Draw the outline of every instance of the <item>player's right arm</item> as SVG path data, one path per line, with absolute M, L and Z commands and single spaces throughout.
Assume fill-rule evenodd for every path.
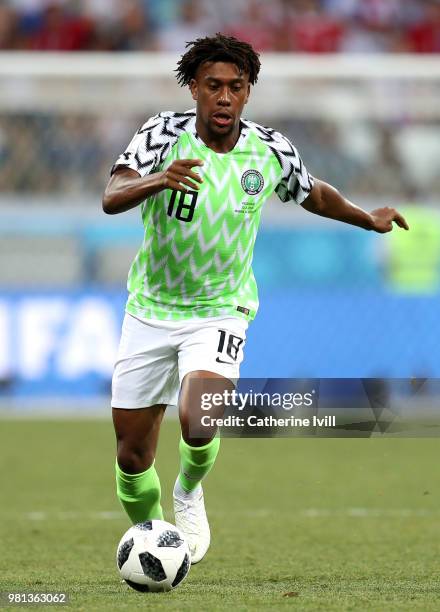
M 174 161 L 164 170 L 141 177 L 138 172 L 130 168 L 122 166 L 116 168 L 105 189 L 102 202 L 104 212 L 108 214 L 117 214 L 131 209 L 143 202 L 149 197 L 165 189 L 177 190 L 185 193 L 189 190 L 198 190 L 203 180 L 196 172 L 192 171 L 192 167 L 204 165 L 201 159 L 183 159 Z

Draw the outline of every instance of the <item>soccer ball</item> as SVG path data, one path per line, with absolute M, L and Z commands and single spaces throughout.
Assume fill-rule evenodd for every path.
M 173 524 L 160 520 L 149 520 L 132 526 L 122 537 L 117 549 L 116 562 L 121 576 L 129 586 L 136 590 L 146 592 L 162 592 L 169 591 L 179 585 L 189 572 L 190 564 L 190 553 L 188 545 L 183 535 Z

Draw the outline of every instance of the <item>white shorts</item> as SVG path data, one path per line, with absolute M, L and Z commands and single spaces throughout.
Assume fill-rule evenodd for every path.
M 220 317 L 186 321 L 143 320 L 126 313 L 123 324 L 119 348 L 112 381 L 112 407 L 131 409 L 147 407 L 157 404 L 166 404 L 177 405 L 177 401 L 180 385 L 185 375 L 192 371 L 203 370 L 212 372 L 236 382 L 239 377 L 239 367 L 243 359 L 243 350 L 248 322 L 238 317 Z

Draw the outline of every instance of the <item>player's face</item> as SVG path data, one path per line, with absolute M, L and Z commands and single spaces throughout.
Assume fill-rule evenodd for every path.
M 235 64 L 223 62 L 206 62 L 199 67 L 195 78 L 190 82 L 190 87 L 193 98 L 197 103 L 197 115 L 206 129 L 214 136 L 227 136 L 237 129 L 244 106 L 247 102 L 250 92 L 249 75 L 241 72 Z

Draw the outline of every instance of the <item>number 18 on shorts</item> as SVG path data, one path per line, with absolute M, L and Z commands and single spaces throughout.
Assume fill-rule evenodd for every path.
M 142 408 L 158 404 L 167 404 L 176 405 L 180 385 L 186 374 L 193 371 L 202 370 L 212 372 L 230 380 L 235 384 L 239 377 L 239 370 L 243 357 L 243 353 L 248 323 L 243 319 L 236 317 L 218 318 L 207 318 L 189 321 L 142 320 L 126 313 L 124 320 L 119 349 L 112 382 L 112 407 L 117 408 Z

